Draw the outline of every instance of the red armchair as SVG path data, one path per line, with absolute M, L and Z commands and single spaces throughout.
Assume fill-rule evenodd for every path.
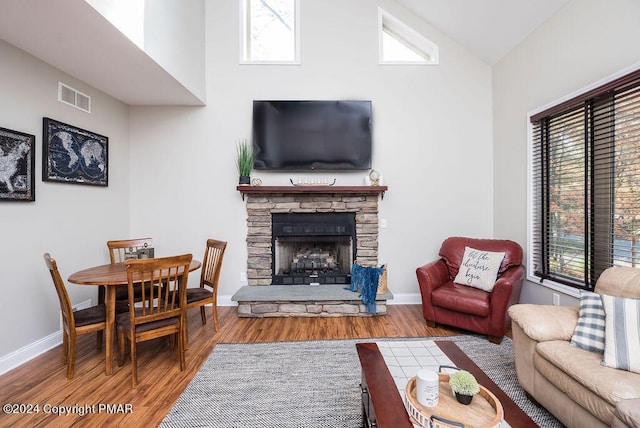
M 523 251 L 519 244 L 511 240 L 479 239 L 456 237 L 450 237 L 444 241 L 439 252 L 441 258 L 418 268 L 416 272 L 422 298 L 423 315 L 428 325 L 434 327 L 438 323 L 456 327 L 487 335 L 491 342 L 500 344 L 510 321 L 507 310 L 511 305 L 518 303 L 526 269 L 522 264 Z M 480 289 L 454 283 L 454 279 L 459 272 L 466 246 L 480 250 L 506 253 L 499 268 L 497 279 L 492 291 L 487 292 Z

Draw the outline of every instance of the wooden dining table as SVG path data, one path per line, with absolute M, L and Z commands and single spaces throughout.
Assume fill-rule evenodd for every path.
M 111 375 L 113 371 L 112 358 L 113 360 L 113 344 L 115 332 L 115 318 L 116 296 L 116 290 L 118 286 L 127 286 L 128 282 L 126 269 L 124 263 L 115 263 L 96 266 L 92 267 L 76 272 L 69 276 L 68 281 L 75 284 L 94 286 L 105 286 L 106 320 L 105 337 L 105 375 Z M 201 262 L 197 260 L 192 260 L 189 267 L 190 272 L 195 270 L 201 267 Z

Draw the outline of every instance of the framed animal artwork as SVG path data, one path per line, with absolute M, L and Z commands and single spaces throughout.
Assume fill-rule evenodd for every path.
M 35 201 L 35 136 L 28 134 L 3 128 L 0 128 L 0 201 Z
M 108 186 L 108 137 L 51 119 L 44 117 L 43 122 L 43 144 L 42 181 L 82 184 L 101 186 Z

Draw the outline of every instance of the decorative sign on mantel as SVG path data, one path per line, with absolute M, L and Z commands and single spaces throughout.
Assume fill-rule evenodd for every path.
M 294 186 L 334 186 L 336 182 L 336 180 L 334 177 L 333 182 L 329 183 L 327 178 L 323 181 L 318 180 L 317 182 L 313 179 L 310 180 L 306 179 L 302 180 L 300 179 L 296 182 L 293 181 L 293 179 L 290 179 L 291 184 Z

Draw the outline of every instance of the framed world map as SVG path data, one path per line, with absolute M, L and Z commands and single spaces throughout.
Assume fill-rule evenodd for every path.
M 35 201 L 35 136 L 28 134 L 3 128 L 0 128 L 0 201 Z
M 103 186 L 108 186 L 108 137 L 104 136 L 45 117 L 43 121 L 43 181 L 48 181 Z

